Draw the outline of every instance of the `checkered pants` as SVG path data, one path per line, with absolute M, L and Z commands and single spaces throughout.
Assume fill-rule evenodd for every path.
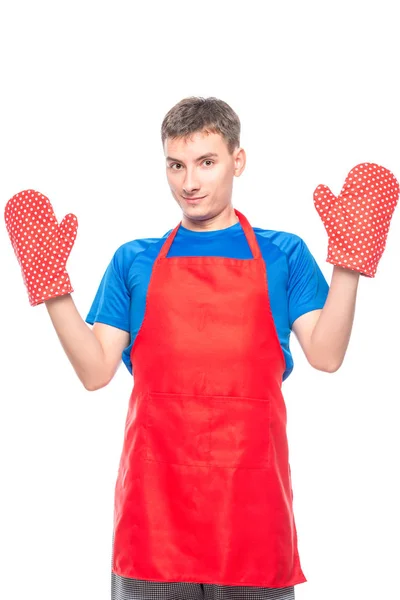
M 111 600 L 118 600 L 295 600 L 294 586 L 279 588 L 270 588 L 239 586 L 232 586 L 176 582 L 156 582 L 126 578 L 112 573 L 111 590 Z

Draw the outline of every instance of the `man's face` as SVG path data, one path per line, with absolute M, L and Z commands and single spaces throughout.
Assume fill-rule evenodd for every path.
M 216 217 L 231 205 L 233 177 L 241 174 L 245 165 L 245 154 L 243 149 L 238 148 L 230 155 L 225 139 L 220 134 L 197 132 L 189 138 L 166 139 L 164 143 L 164 151 L 166 158 L 166 170 L 168 182 L 173 196 L 182 210 L 185 217 L 191 221 L 202 221 Z

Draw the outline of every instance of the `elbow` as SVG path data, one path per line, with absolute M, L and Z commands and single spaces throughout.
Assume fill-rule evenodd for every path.
M 337 372 L 343 363 L 343 359 L 334 361 L 332 360 L 324 360 L 326 361 L 315 359 L 317 360 L 309 360 L 311 366 L 317 370 L 328 373 L 333 373 Z
M 105 378 L 91 379 L 81 378 L 81 381 L 85 389 L 86 390 L 92 392 L 96 391 L 105 387 L 109 384 L 111 378 L 103 379 Z
M 85 389 L 86 390 L 91 392 L 96 391 L 102 388 L 102 387 L 106 387 L 103 385 L 97 384 L 94 382 L 82 382 Z
M 338 371 L 341 365 L 341 363 L 339 364 L 327 365 L 322 368 L 318 369 L 321 371 L 328 373 L 334 373 Z

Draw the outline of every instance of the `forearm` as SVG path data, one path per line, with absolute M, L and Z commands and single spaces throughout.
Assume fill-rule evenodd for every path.
M 358 284 L 360 275 L 356 271 L 334 266 L 328 297 L 311 335 L 310 345 L 313 365 L 317 368 L 331 372 L 335 371 L 341 366 L 349 343 L 354 317 Z
M 87 390 L 94 390 L 104 386 L 108 383 L 104 352 L 100 342 L 90 327 L 81 317 L 74 303 L 71 295 L 67 294 L 46 301 L 45 304 L 55 329 L 63 348 L 80 380 Z

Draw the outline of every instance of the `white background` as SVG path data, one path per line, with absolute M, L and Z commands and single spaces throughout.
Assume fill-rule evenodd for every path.
M 400 111 L 399 72 L 400 40 L 395 1 L 297 2 L 140 2 L 5 0 L 0 9 L 1 102 L 0 121 L 0 197 L 2 205 L 17 191 L 34 187 L 50 197 L 59 220 L 69 211 L 79 216 L 79 234 L 68 264 L 76 306 L 85 317 L 104 271 L 118 245 L 135 238 L 161 236 L 181 218 L 167 186 L 159 132 L 162 119 L 171 106 L 187 95 L 216 96 L 228 102 L 242 119 L 242 145 L 249 159 L 243 176 L 235 182 L 234 204 L 257 227 L 290 231 L 303 237 L 330 282 L 331 266 L 325 262 L 327 243 L 325 231 L 313 206 L 312 193 L 318 183 L 326 183 L 338 194 L 348 170 L 362 161 L 378 162 L 400 175 L 399 153 Z M 1 455 L 0 536 L 1 563 L 0 596 L 8 599 L 105 600 L 109 599 L 113 496 L 127 406 L 132 380 L 123 365 L 109 386 L 93 394 L 84 390 L 62 350 L 44 307 L 30 308 L 17 263 L 3 225 L 0 229 L 2 313 L 0 448 Z M 331 376 L 310 368 L 293 337 L 294 372 L 284 385 L 300 555 L 308 582 L 296 587 L 297 600 L 400 598 L 398 587 L 400 523 L 398 405 L 400 211 L 396 212 L 376 279 L 361 279 L 352 340 L 343 367 Z

